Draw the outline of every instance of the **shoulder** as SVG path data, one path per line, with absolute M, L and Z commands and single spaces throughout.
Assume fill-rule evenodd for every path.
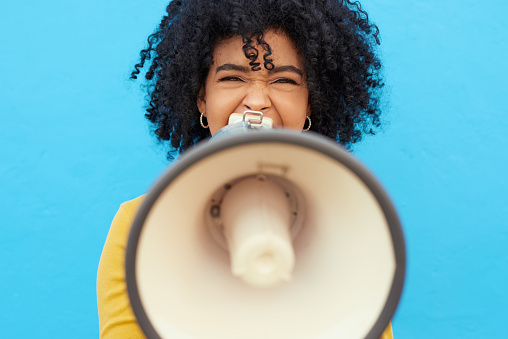
M 116 246 L 111 243 L 125 247 L 132 224 L 135 217 L 140 206 L 144 200 L 146 195 L 143 195 L 139 197 L 121 204 L 112 222 L 105 245 L 111 245 Z
M 118 213 L 124 213 L 126 214 L 133 220 L 135 216 L 146 196 L 146 194 L 145 194 L 133 199 L 125 202 L 120 205 L 120 208 Z
M 139 197 L 121 204 L 111 224 L 104 246 L 99 267 L 99 272 L 104 264 L 108 265 L 114 257 L 118 261 L 123 260 L 125 249 L 132 224 L 135 216 L 140 206 L 144 200 L 145 194 Z M 112 265 L 118 266 L 116 262 Z

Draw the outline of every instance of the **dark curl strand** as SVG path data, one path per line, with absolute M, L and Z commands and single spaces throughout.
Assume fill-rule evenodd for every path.
M 271 48 L 263 39 L 263 33 L 270 29 L 282 30 L 292 39 L 304 62 L 312 116 L 312 130 L 329 137 L 348 147 L 361 139 L 363 134 L 374 134 L 375 128 L 380 126 L 380 91 L 383 86 L 380 60 L 376 53 L 376 47 L 380 44 L 378 27 L 370 23 L 368 16 L 359 3 L 345 0 L 173 0 L 169 4 L 160 25 L 148 39 L 148 47 L 140 52 L 140 62 L 135 65 L 130 77 L 135 80 L 146 62 L 152 60 L 145 76 L 148 82 L 149 101 L 146 116 L 153 124 L 155 134 L 160 141 L 169 141 L 172 150 L 181 152 L 210 136 L 209 130 L 200 127 L 197 100 L 200 89 L 205 83 L 208 72 L 213 62 L 214 46 L 223 39 L 239 35 L 244 41 L 243 51 L 253 71 L 261 69 L 261 61 L 266 69 L 272 69 Z M 259 52 L 254 42 L 264 50 Z

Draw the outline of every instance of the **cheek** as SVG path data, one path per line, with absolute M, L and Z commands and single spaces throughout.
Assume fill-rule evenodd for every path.
M 302 91 L 296 95 L 286 98 L 287 100 L 280 101 L 278 105 L 278 111 L 284 127 L 289 128 L 301 130 L 306 122 L 306 118 L 308 109 L 308 95 L 307 91 Z
M 211 134 L 213 135 L 219 130 L 223 127 L 227 125 L 229 116 L 229 114 L 223 113 L 226 111 L 222 110 L 221 111 L 215 110 L 210 110 L 207 114 L 207 118 L 210 131 Z
M 206 103 L 206 114 L 211 134 L 213 135 L 220 129 L 228 124 L 229 117 L 231 113 L 234 113 L 237 106 L 236 102 L 232 96 L 223 94 L 213 93 L 214 95 L 210 96 Z

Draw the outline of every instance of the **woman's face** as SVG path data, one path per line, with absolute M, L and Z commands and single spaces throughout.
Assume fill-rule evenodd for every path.
M 198 108 L 200 112 L 204 112 L 212 135 L 228 124 L 229 116 L 233 113 L 242 113 L 246 110 L 261 111 L 265 117 L 272 118 L 274 128 L 289 128 L 297 130 L 302 130 L 306 120 L 306 116 L 310 114 L 307 84 L 302 61 L 292 41 L 283 33 L 276 31 L 270 30 L 264 33 L 264 40 L 271 46 L 274 69 L 270 70 L 265 69 L 263 65 L 263 58 L 264 50 L 262 46 L 254 45 L 259 52 L 258 61 L 262 70 L 253 71 L 242 49 L 244 44 L 241 37 L 237 36 L 221 41 L 215 48 L 213 55 L 214 62 L 207 77 L 205 86 L 201 89 L 198 101 Z

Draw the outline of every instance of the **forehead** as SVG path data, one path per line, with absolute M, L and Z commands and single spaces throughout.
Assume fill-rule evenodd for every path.
M 302 66 L 302 59 L 297 50 L 295 45 L 291 39 L 283 32 L 272 30 L 268 30 L 263 35 L 263 40 L 270 46 L 272 54 L 269 56 L 275 65 L 292 65 L 300 67 Z M 235 36 L 221 41 L 216 45 L 213 55 L 214 65 L 220 65 L 226 63 L 247 64 L 250 62 L 246 57 L 243 49 L 244 43 L 241 36 Z M 258 59 L 263 61 L 263 56 L 266 52 L 263 46 L 258 44 L 254 37 L 252 44 L 254 48 L 258 50 Z

